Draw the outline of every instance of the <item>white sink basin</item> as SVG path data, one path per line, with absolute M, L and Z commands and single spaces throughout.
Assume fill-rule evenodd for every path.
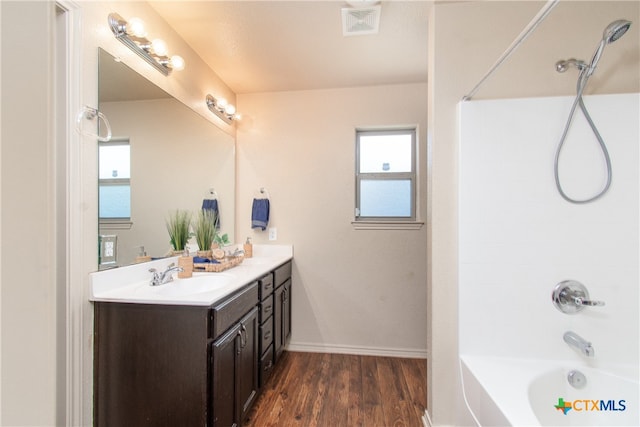
M 135 291 L 141 296 L 146 295 L 169 296 L 179 296 L 190 295 L 209 292 L 216 290 L 233 282 L 234 276 L 221 273 L 214 273 L 212 274 L 195 275 L 191 278 L 177 279 L 162 285 L 154 286 L 147 285 L 140 287 Z

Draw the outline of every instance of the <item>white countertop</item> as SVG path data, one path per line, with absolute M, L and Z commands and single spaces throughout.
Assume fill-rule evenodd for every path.
M 177 256 L 90 274 L 90 302 L 112 302 L 146 304 L 209 306 L 244 286 L 261 277 L 293 258 L 293 247 L 289 245 L 253 245 L 253 257 L 244 259 L 240 265 L 218 273 L 194 272 L 192 278 L 180 279 L 174 274 L 174 281 L 158 286 L 150 286 L 152 275 L 148 269 L 153 268 L 163 272 L 170 263 L 177 263 Z

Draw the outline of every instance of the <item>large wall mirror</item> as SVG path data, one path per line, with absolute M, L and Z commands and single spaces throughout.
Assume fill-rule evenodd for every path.
M 127 265 L 136 262 L 142 250 L 153 258 L 166 256 L 171 249 L 165 221 L 171 212 L 178 209 L 191 211 L 195 215 L 206 199 L 217 199 L 220 213 L 220 230 L 234 242 L 235 152 L 234 138 L 220 129 L 103 50 L 99 48 L 99 110 L 105 114 L 111 126 L 113 136 L 111 142 L 99 143 L 99 228 L 100 242 L 99 265 L 101 269 Z

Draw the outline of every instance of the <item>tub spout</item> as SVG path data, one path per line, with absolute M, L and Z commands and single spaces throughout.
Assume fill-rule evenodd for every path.
M 575 332 L 569 331 L 564 334 L 563 339 L 568 345 L 577 349 L 584 355 L 588 357 L 594 357 L 594 350 L 590 342 L 587 341 L 575 333 Z

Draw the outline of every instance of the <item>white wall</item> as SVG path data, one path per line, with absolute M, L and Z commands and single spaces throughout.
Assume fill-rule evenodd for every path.
M 460 353 L 532 359 L 569 359 L 603 367 L 618 364 L 638 365 L 639 314 L 639 186 L 640 94 L 627 95 L 601 95 L 585 97 L 587 108 L 608 148 L 612 164 L 612 185 L 601 199 L 589 204 L 575 205 L 562 199 L 555 187 L 553 168 L 555 151 L 574 97 L 536 98 L 462 103 L 460 162 L 460 271 Z M 605 181 L 605 164 L 596 139 L 579 111 L 562 152 L 560 167 L 563 189 L 571 196 L 582 199 L 597 194 Z M 605 301 L 606 306 L 589 308 L 575 315 L 562 314 L 551 303 L 551 293 L 556 284 L 569 279 L 580 281 L 588 288 L 592 299 Z M 562 335 L 570 329 L 594 344 L 595 357 L 587 360 L 563 342 Z
M 267 232 L 250 230 L 251 201 L 261 187 L 267 188 L 272 206 L 270 226 L 277 228 L 278 241 L 294 245 L 292 349 L 305 350 L 407 355 L 421 357 L 426 356 L 426 226 L 416 230 L 353 230 L 355 199 L 355 131 L 356 127 L 417 125 L 419 150 L 418 213 L 423 221 L 426 210 L 426 84 L 405 85 L 238 95 L 238 107 L 243 113 L 243 120 L 237 132 L 237 199 L 236 222 L 238 239 L 251 236 L 256 243 L 268 243 Z

